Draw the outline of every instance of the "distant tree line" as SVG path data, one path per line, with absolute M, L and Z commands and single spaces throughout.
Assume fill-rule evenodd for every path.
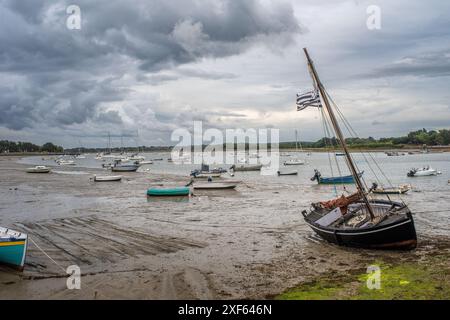
M 407 136 L 384 138 L 376 139 L 372 137 L 364 138 L 346 138 L 346 143 L 351 147 L 373 148 L 377 148 L 400 147 L 404 145 L 425 145 L 429 146 L 444 145 L 450 145 L 450 130 L 446 129 L 428 131 L 425 129 L 420 129 L 422 130 L 412 131 Z M 301 142 L 302 146 L 308 148 L 323 148 L 333 146 L 338 146 L 339 140 L 334 137 L 332 138 L 322 138 L 315 142 Z M 280 144 L 280 148 L 295 148 L 295 142 L 285 142 Z
M 100 152 L 107 153 L 109 152 L 114 153 L 135 153 L 142 152 L 165 151 L 169 151 L 173 148 L 169 146 L 141 146 L 139 147 L 125 147 L 103 148 L 87 148 L 83 147 L 77 148 L 65 149 L 65 152 L 69 154 L 95 153 L 102 153 Z
M 63 147 L 55 145 L 50 142 L 48 142 L 41 146 L 28 142 L 16 142 L 5 140 L 0 140 L 0 153 L 4 153 L 37 152 L 60 153 L 64 152 Z
M 446 129 L 427 131 L 426 129 L 414 131 L 405 136 L 376 139 L 372 137 L 364 138 L 346 138 L 346 142 L 350 147 L 363 148 L 378 148 L 401 147 L 405 145 L 425 145 L 429 146 L 442 145 L 450 145 L 450 130 Z M 140 152 L 163 151 L 169 151 L 173 148 L 170 146 L 148 146 L 117 148 L 108 149 L 106 148 L 80 148 L 66 149 L 48 142 L 41 146 L 36 145 L 29 142 L 14 142 L 6 140 L 0 140 L 0 153 L 11 152 L 37 152 L 60 153 L 64 152 L 73 154 L 78 153 L 113 152 Z M 308 148 L 324 148 L 332 146 L 339 146 L 339 140 L 334 137 L 332 138 L 322 138 L 314 142 L 301 142 L 302 146 Z M 282 142 L 278 145 L 280 149 L 291 148 L 295 148 L 296 142 Z M 250 146 L 247 142 L 244 149 L 248 150 Z M 237 149 L 236 143 L 233 149 Z

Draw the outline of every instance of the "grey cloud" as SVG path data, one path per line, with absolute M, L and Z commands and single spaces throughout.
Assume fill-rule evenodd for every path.
M 183 76 L 188 77 L 198 78 L 210 80 L 232 79 L 236 78 L 237 76 L 236 74 L 224 72 L 208 71 L 199 69 L 187 68 L 178 68 L 178 73 Z
M 108 111 L 106 112 L 102 112 L 97 115 L 96 118 L 99 122 L 103 122 L 117 124 L 121 124 L 123 123 L 122 119 L 117 111 Z
M 371 72 L 361 75 L 362 78 L 379 78 L 384 77 L 407 76 L 430 77 L 435 77 L 450 76 L 450 50 L 426 53 L 419 54 L 415 56 L 407 56 L 397 61 L 385 66 L 378 68 Z
M 170 66 L 194 61 L 205 56 L 222 57 L 242 52 L 256 42 L 261 41 L 260 36 L 293 35 L 301 31 L 290 5 L 282 4 L 263 5 L 258 0 L 230 0 L 219 2 L 173 1 L 169 4 L 161 0 L 154 0 L 150 2 L 138 1 L 132 4 L 121 1 L 78 1 L 82 14 L 82 30 L 70 31 L 65 28 L 65 8 L 71 3 L 61 0 L 57 9 L 50 10 L 52 2 L 46 1 L 39 5 L 17 5 L 16 1 L 4 2 L 2 29 L 7 31 L 0 31 L 2 43 L 7 44 L 1 52 L 9 63 L 0 65 L 3 70 L 21 69 L 25 71 L 30 69 L 57 68 L 68 68 L 112 55 L 123 55 L 136 59 L 144 70 L 156 71 Z M 42 17 L 48 14 L 52 23 L 44 23 Z
M 237 75 L 232 73 L 211 71 L 204 70 L 191 68 L 177 68 L 170 71 L 164 71 L 159 73 L 146 75 L 137 75 L 136 78 L 137 81 L 142 82 L 153 85 L 160 85 L 170 81 L 174 81 L 185 78 L 195 78 L 209 80 L 220 80 L 233 79 L 237 78 Z
M 134 80 L 157 84 L 183 77 L 210 79 L 232 79 L 235 74 L 179 67 L 184 64 L 197 61 L 206 57 L 216 58 L 239 54 L 257 44 L 263 44 L 269 39 L 292 40 L 293 36 L 302 31 L 294 16 L 291 5 L 277 2 L 268 5 L 256 0 L 227 0 L 218 2 L 180 1 L 165 1 L 161 0 L 128 2 L 122 1 L 95 1 L 81 0 L 75 3 L 81 7 L 82 30 L 68 30 L 65 25 L 67 17 L 65 10 L 72 2 L 67 0 L 55 1 L 7 1 L 0 2 L 1 15 L 0 26 L 0 74 L 5 77 L 9 74 L 19 75 L 26 78 L 14 84 L 14 89 L 0 85 L 1 102 L 0 125 L 17 130 L 36 125 L 58 126 L 65 127 L 90 121 L 122 123 L 118 113 L 101 113 L 100 107 L 102 103 L 124 101 L 128 92 L 125 87 L 115 91 L 116 81 L 126 74 L 135 74 Z

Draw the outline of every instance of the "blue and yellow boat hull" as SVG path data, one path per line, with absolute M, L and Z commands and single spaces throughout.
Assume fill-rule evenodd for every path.
M 26 234 L 20 233 L 19 237 L 10 236 L 7 234 L 2 234 L 2 237 L 0 237 L 0 264 L 6 265 L 22 270 L 24 266 L 27 249 L 28 238 Z

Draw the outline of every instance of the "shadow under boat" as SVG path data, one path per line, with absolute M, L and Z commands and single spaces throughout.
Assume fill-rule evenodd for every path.
M 165 202 L 185 203 L 189 203 L 191 198 L 192 197 L 184 196 L 173 196 L 169 197 L 165 196 L 153 196 L 151 197 L 147 196 L 147 201 L 148 203 Z

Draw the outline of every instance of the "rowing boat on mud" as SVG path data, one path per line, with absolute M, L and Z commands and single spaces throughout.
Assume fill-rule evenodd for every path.
M 117 175 L 115 176 L 94 176 L 94 181 L 97 182 L 112 182 L 121 181 L 122 177 L 123 176 Z
M 375 183 L 373 183 L 371 190 L 372 193 L 379 194 L 383 194 L 387 195 L 392 194 L 405 194 L 412 189 L 410 185 L 401 185 L 397 187 L 380 187 Z
M 190 188 L 188 187 L 174 187 L 172 188 L 149 188 L 147 191 L 147 195 L 150 196 L 186 196 L 190 195 Z
M 230 167 L 230 170 L 237 171 L 260 171 L 262 167 L 262 165 L 261 164 L 257 165 L 247 165 L 243 164 L 241 165 L 234 165 Z
M 284 171 L 286 172 L 277 171 L 278 176 L 287 176 L 298 175 L 298 171 Z
M 27 249 L 28 235 L 24 233 L 6 228 L 0 226 L 0 263 L 17 269 L 22 270 L 24 266 Z
M 212 182 L 199 183 L 195 182 L 192 187 L 196 190 L 218 190 L 231 189 L 235 189 L 238 183 L 234 182 L 216 182 L 210 181 Z
M 34 166 L 36 167 L 28 168 L 27 167 L 26 172 L 29 173 L 47 173 L 51 172 L 51 168 L 44 166 Z
M 317 180 L 318 184 L 354 184 L 355 182 L 354 178 L 352 175 L 333 177 L 322 177 L 320 172 L 318 170 L 314 170 L 314 175 L 311 179 L 311 181 Z M 364 172 L 361 172 L 357 174 L 359 178 L 362 177 L 362 176 Z

